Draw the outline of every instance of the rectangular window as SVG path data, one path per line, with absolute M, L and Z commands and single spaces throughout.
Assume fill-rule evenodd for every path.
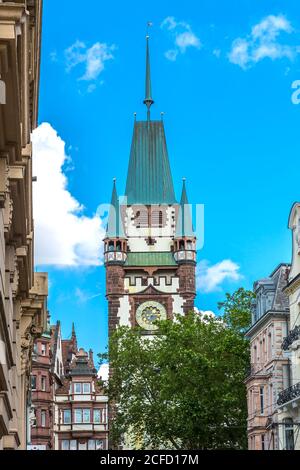
M 102 421 L 101 417 L 102 413 L 100 409 L 94 409 L 94 423 L 97 424 L 101 423 Z
M 78 451 L 79 450 L 87 450 L 87 442 L 80 443 L 79 441 Z
M 61 449 L 64 450 L 69 450 L 69 440 L 62 440 L 61 445 Z
M 80 409 L 75 409 L 75 423 L 82 423 L 82 410 Z
M 289 383 L 289 365 L 287 364 L 285 364 L 282 366 L 283 370 L 283 389 L 287 389 L 288 388 L 290 384 Z
M 103 450 L 104 448 L 104 444 L 102 440 L 96 440 L 96 450 Z
M 81 394 L 81 383 L 74 383 L 74 393 L 77 394 Z
M 261 450 L 265 450 L 265 437 L 263 434 L 261 437 Z
M 75 440 L 71 440 L 70 443 L 70 450 L 75 451 L 73 450 L 77 450 L 77 441 Z
M 83 423 L 89 423 L 91 422 L 90 409 L 83 409 Z
M 260 387 L 260 414 L 264 414 L 264 387 Z
M 63 420 L 64 424 L 71 424 L 71 410 L 64 410 L 63 413 Z
M 37 378 L 34 374 L 32 377 L 31 375 L 31 388 L 32 390 L 36 390 Z
M 92 384 L 88 383 L 83 383 L 83 393 L 85 394 L 90 393 L 90 385 Z
M 46 427 L 46 412 L 47 411 L 43 410 L 41 412 L 41 427 Z
M 31 425 L 32 427 L 36 427 L 37 425 L 37 421 L 36 410 L 34 407 L 32 410 L 31 421 Z
M 46 345 L 45 343 L 41 343 L 41 354 L 42 356 L 46 356 Z
M 46 378 L 47 377 L 43 376 L 41 378 L 41 389 L 42 391 L 46 391 Z
M 88 450 L 95 450 L 96 448 L 96 441 L 92 439 L 91 439 L 89 440 L 88 441 Z

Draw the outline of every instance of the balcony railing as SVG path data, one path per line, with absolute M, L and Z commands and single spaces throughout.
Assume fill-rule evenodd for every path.
M 300 325 L 297 325 L 295 328 L 290 331 L 287 337 L 285 337 L 282 343 L 281 348 L 285 351 L 289 349 L 290 345 L 292 345 L 293 342 L 299 339 L 300 339 Z
M 298 383 L 286 389 L 279 393 L 277 403 L 279 406 L 284 405 L 284 404 L 297 398 L 300 398 L 300 382 L 298 382 Z

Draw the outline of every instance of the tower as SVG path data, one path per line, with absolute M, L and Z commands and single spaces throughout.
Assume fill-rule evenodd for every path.
M 149 36 L 146 40 L 146 80 L 144 104 L 147 108 L 147 118 L 144 122 L 135 120 L 131 148 L 125 195 L 123 201 L 118 198 L 115 179 L 114 181 L 106 236 L 104 242 L 104 255 L 106 270 L 106 294 L 108 301 L 110 334 L 118 325 L 133 327 L 139 325 L 145 334 L 152 334 L 157 328 L 154 320 L 163 319 L 173 319 L 174 312 L 184 315 L 193 308 L 195 293 L 196 240 L 192 224 L 192 218 L 187 196 L 185 180 L 184 179 L 180 204 L 176 200 L 168 154 L 163 120 L 151 120 L 151 107 L 154 103 L 152 96 L 149 45 Z

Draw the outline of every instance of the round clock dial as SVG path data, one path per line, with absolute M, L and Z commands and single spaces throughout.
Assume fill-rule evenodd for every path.
M 153 301 L 147 301 L 139 306 L 136 312 L 136 320 L 139 325 L 144 329 L 150 331 L 154 331 L 158 329 L 158 326 L 154 322 L 161 320 L 167 320 L 167 315 L 165 307 L 161 304 L 157 302 Z

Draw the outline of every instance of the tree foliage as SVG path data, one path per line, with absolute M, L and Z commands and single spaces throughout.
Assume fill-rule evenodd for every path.
M 246 392 L 244 382 L 245 372 L 249 359 L 248 343 L 241 332 L 241 328 L 245 328 L 244 310 L 250 309 L 251 293 L 239 290 L 237 295 L 228 297 L 222 305 L 225 313 L 223 317 L 210 317 L 192 313 L 184 317 L 176 315 L 176 322 L 165 321 L 159 323 L 159 333 L 150 339 L 141 333 L 141 329 L 118 328 L 110 339 L 109 354 L 101 356 L 102 360 L 109 360 L 111 373 L 108 388 L 109 398 L 114 410 L 114 417 L 111 432 L 111 437 L 115 443 L 130 437 L 132 446 L 137 448 L 214 449 L 237 449 L 246 448 Z M 243 302 L 240 309 L 237 304 L 241 298 Z

